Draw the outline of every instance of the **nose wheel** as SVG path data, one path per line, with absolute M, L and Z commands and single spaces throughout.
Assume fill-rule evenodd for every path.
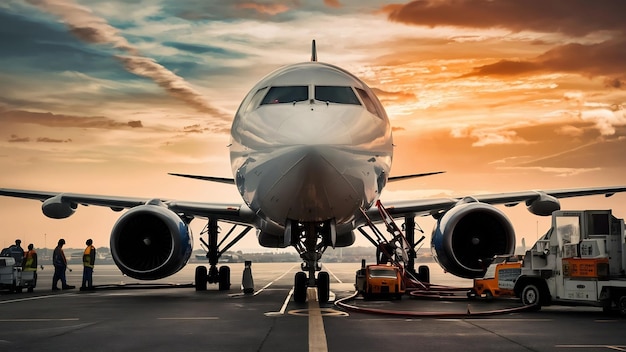
M 305 272 L 296 272 L 294 280 L 294 294 L 293 292 L 294 301 L 298 303 L 305 303 L 307 298 L 307 294 L 308 284 L 309 281 Z M 330 295 L 330 280 L 328 272 L 320 271 L 317 278 L 315 281 L 317 288 L 317 296 L 318 302 L 323 303 L 328 302 Z

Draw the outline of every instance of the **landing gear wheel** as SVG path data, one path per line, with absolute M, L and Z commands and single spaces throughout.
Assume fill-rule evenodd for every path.
M 197 266 L 195 272 L 195 290 L 198 291 L 206 291 L 207 287 L 207 268 L 204 266 Z
M 230 278 L 230 268 L 227 266 L 221 266 L 219 269 L 219 290 L 222 291 L 229 290 L 231 285 Z
M 423 283 L 430 283 L 430 271 L 429 267 L 425 265 L 422 265 L 418 267 L 418 279 Z
M 525 286 L 522 292 L 521 297 L 522 303 L 527 306 L 533 306 L 533 309 L 538 310 L 540 309 L 540 293 L 539 289 L 534 285 L 530 284 Z
M 320 303 L 324 303 L 328 302 L 329 298 L 330 288 L 329 290 L 330 281 L 328 272 L 321 271 L 318 275 L 317 282 L 317 288 L 318 300 Z
M 295 274 L 294 285 L 294 301 L 298 303 L 302 303 L 306 302 L 307 290 L 307 278 L 305 272 L 298 272 Z

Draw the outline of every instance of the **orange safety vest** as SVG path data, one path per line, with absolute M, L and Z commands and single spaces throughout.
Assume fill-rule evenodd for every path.
M 85 249 L 83 257 L 83 264 L 84 266 L 93 268 L 95 263 L 95 249 L 93 246 L 89 246 Z
M 34 250 L 30 250 L 26 252 L 25 260 L 23 270 L 26 271 L 36 271 L 37 269 L 37 255 L 35 251 Z

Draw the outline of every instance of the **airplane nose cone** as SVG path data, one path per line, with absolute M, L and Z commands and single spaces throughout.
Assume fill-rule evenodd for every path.
M 348 165 L 336 165 L 337 153 L 346 153 L 340 150 L 311 146 L 303 146 L 292 150 L 282 156 L 283 160 L 287 159 L 294 161 L 290 163 L 277 163 L 273 165 L 266 164 L 263 168 L 263 175 L 266 180 L 272 180 L 272 182 L 259 182 L 256 195 L 260 207 L 265 210 L 267 216 L 279 218 L 288 218 L 301 221 L 323 221 L 328 219 L 335 218 L 339 221 L 351 217 L 360 205 L 359 200 L 364 187 L 360 178 L 352 177 L 347 177 L 343 174 Z

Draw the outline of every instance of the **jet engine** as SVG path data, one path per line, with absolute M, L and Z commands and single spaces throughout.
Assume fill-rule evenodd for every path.
M 463 278 L 473 278 L 482 277 L 494 255 L 513 254 L 515 245 L 515 234 L 510 221 L 502 211 L 488 204 L 473 201 L 457 205 L 445 213 L 438 220 L 434 228 L 432 236 L 431 250 L 435 259 L 446 271 Z
M 169 276 L 177 272 L 184 267 L 191 255 L 193 242 L 191 231 L 187 223 L 183 219 L 163 205 L 151 205 L 147 204 L 132 208 L 118 219 L 113 228 L 110 240 L 111 253 L 116 264 L 123 273 L 133 278 L 144 280 L 155 280 Z

